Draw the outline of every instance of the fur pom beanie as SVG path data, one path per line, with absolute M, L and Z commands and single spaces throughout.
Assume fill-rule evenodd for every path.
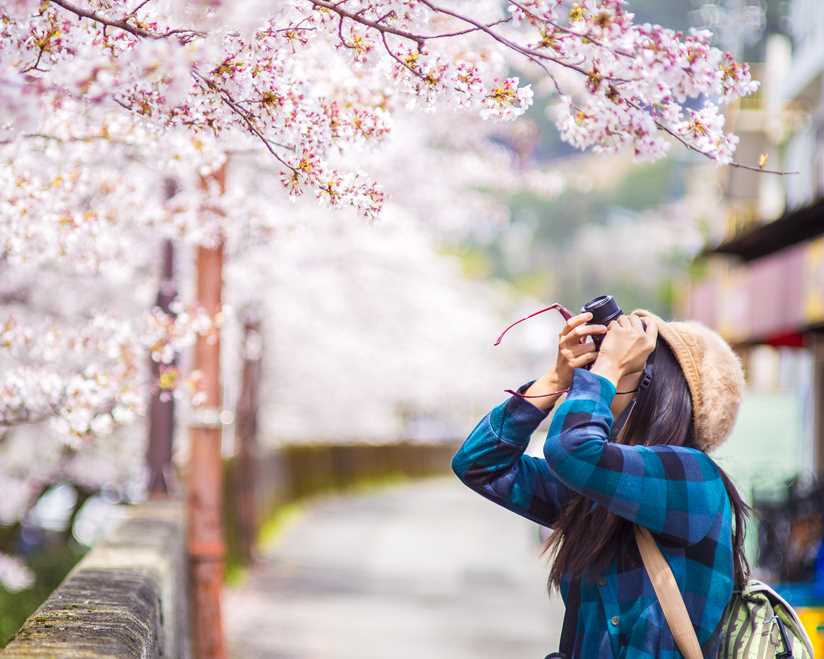
M 705 451 L 713 450 L 729 436 L 735 422 L 745 384 L 741 360 L 726 341 L 715 331 L 698 321 L 665 321 L 651 312 L 643 309 L 636 309 L 632 313 L 641 317 L 650 317 L 657 322 L 660 337 L 667 342 L 680 365 L 685 376 L 692 397 L 693 419 L 697 446 Z

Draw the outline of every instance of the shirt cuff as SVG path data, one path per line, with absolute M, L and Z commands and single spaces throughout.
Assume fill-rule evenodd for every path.
M 509 398 L 491 410 L 489 414 L 489 423 L 496 436 L 503 441 L 515 444 L 524 445 L 528 444 L 531 435 L 548 415 L 550 410 L 541 410 L 526 399 L 512 394 Z M 536 380 L 532 380 L 518 387 L 517 392 L 523 394 Z
M 609 407 L 617 391 L 615 386 L 610 380 L 603 376 L 583 368 L 574 368 L 570 388 L 567 394 L 567 400 L 573 399 L 584 400 L 597 400 Z

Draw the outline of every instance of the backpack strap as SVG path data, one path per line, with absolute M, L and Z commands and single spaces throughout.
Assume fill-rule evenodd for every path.
M 667 623 L 678 648 L 685 659 L 704 659 L 698 638 L 688 613 L 686 606 L 671 569 L 648 529 L 635 524 L 635 537 L 643 563 L 650 579 Z

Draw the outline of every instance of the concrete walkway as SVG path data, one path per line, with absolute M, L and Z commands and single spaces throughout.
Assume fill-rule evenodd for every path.
M 541 659 L 557 646 L 564 606 L 556 596 L 551 602 L 546 595 L 546 560 L 538 557 L 538 526 L 481 497 L 450 476 L 322 500 L 290 523 L 274 546 L 269 548 L 241 587 L 229 590 L 224 598 L 226 626 L 233 659 Z

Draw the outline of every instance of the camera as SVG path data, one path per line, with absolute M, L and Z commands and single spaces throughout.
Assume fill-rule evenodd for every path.
M 613 320 L 619 317 L 623 312 L 612 295 L 606 295 L 599 296 L 586 303 L 581 310 L 583 312 L 591 312 L 593 315 L 592 319 L 587 324 L 597 324 L 607 326 Z M 599 350 L 605 334 L 595 334 L 590 336 L 595 345 L 597 351 Z M 585 370 L 591 370 L 592 363 L 584 365 Z
M 623 312 L 612 295 L 606 295 L 599 296 L 586 303 L 581 310 L 583 312 L 590 312 L 594 315 L 588 324 L 595 324 L 607 326 L 613 320 L 618 318 Z M 598 350 L 605 335 L 601 334 L 599 335 L 590 335 Z

